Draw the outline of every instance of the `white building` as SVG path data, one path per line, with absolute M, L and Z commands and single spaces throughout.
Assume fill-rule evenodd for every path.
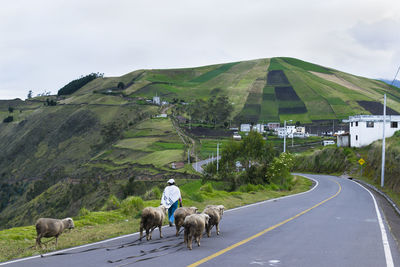
M 153 99 L 153 103 L 157 105 L 160 105 L 161 104 L 160 99 L 160 97 L 158 96 L 154 96 Z
M 343 121 L 350 123 L 350 147 L 359 147 L 366 146 L 377 140 L 382 139 L 383 127 L 383 115 L 358 115 L 354 116 L 350 116 L 348 120 Z M 400 115 L 386 115 L 385 134 L 386 137 L 391 137 L 396 131 L 400 130 Z
M 264 125 L 262 124 L 255 124 L 257 125 L 253 126 L 253 130 L 260 133 L 264 133 L 265 132 L 264 127 Z
M 250 132 L 251 128 L 251 125 L 249 124 L 241 124 L 240 127 L 240 131 L 245 132 Z
M 284 127 L 281 127 L 274 130 L 277 131 L 278 135 L 278 137 L 283 138 L 286 133 L 286 137 L 291 138 L 292 138 L 294 134 L 296 131 L 296 127 L 294 126 L 286 126 L 286 130 Z

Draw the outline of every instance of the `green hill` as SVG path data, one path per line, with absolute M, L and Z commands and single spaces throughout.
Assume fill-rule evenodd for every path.
M 199 99 L 206 100 L 213 96 L 228 96 L 233 106 L 230 122 L 236 124 L 243 122 L 263 122 L 288 120 L 299 121 L 303 124 L 315 121 L 343 119 L 356 114 L 370 114 L 382 110 L 379 102 L 385 92 L 388 97 L 388 106 L 392 113 L 400 112 L 400 89 L 388 85 L 382 82 L 352 75 L 292 58 L 272 58 L 213 65 L 195 68 L 156 70 L 138 70 L 119 77 L 97 77 L 69 95 L 35 97 L 29 100 L 0 101 L 0 228 L 32 223 L 38 216 L 60 217 L 76 215 L 82 206 L 93 210 L 100 209 L 109 195 L 114 194 L 121 198 L 127 195 L 145 195 L 146 190 L 170 177 L 179 179 L 197 176 L 188 164 L 178 169 L 171 169 L 172 162 L 187 162 L 187 150 L 195 145 L 179 130 L 172 118 L 154 118 L 166 110 L 162 107 L 150 104 L 146 101 L 157 95 L 164 101 L 177 104 L 166 112 L 186 116 L 183 104 Z M 12 122 L 2 122 L 7 117 L 12 117 Z

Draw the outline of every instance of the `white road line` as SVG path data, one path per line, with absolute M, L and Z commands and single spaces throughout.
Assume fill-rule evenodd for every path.
M 373 200 L 378 220 L 381 232 L 383 245 L 385 254 L 386 264 L 387 267 L 394 267 L 394 265 L 390 247 L 386 231 L 376 200 L 373 194 L 366 188 L 362 185 L 354 181 L 353 182 L 357 184 L 366 190 L 371 196 Z
M 11 264 L 23 261 L 39 258 L 43 255 L 44 257 L 73 250 L 101 244 L 116 240 L 133 236 L 139 234 L 139 231 L 134 233 L 117 237 L 93 243 L 83 245 L 79 246 L 56 251 L 40 255 L 33 256 L 0 263 L 0 266 L 5 265 Z M 297 196 L 308 193 L 314 190 L 318 185 L 318 181 L 312 178 L 301 175 L 309 179 L 314 181 L 315 183 L 314 187 L 309 190 L 308 191 L 292 195 L 267 200 L 247 205 L 227 210 L 226 212 L 234 211 L 237 210 L 265 203 L 286 198 Z M 161 228 L 169 227 L 170 226 L 166 225 Z

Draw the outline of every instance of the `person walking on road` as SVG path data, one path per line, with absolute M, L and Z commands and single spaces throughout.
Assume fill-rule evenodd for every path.
M 162 196 L 161 200 L 161 204 L 168 208 L 168 213 L 169 225 L 173 227 L 174 221 L 174 213 L 175 211 L 178 207 L 178 201 L 179 203 L 179 207 L 182 207 L 182 199 L 180 190 L 175 184 L 175 183 L 174 179 L 169 179 L 167 183 L 168 184 L 164 190 Z

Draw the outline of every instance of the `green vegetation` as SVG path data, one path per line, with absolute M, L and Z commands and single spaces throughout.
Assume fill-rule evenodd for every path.
M 102 74 L 96 73 L 92 73 L 90 74 L 85 76 L 78 79 L 72 81 L 60 89 L 59 88 L 58 94 L 59 96 L 64 95 L 68 95 L 72 94 L 81 88 L 88 83 L 95 79 L 99 77 L 102 77 Z
M 295 66 L 307 71 L 313 71 L 322 73 L 331 74 L 331 72 L 327 68 L 314 64 L 307 62 L 294 58 L 283 57 L 282 60 L 293 66 Z
M 114 196 L 110 197 L 108 202 L 107 211 L 99 211 L 95 212 L 82 208 L 79 216 L 74 217 L 75 225 L 75 229 L 65 232 L 59 237 L 57 249 L 62 249 L 74 246 L 85 244 L 139 231 L 140 211 L 146 206 L 157 206 L 159 203 L 160 192 L 150 199 L 144 202 L 141 198 L 129 196 L 125 199 L 121 201 Z M 302 192 L 308 190 L 312 184 L 310 180 L 300 177 L 293 177 L 293 189 L 289 191 L 272 190 L 270 186 L 254 186 L 250 185 L 238 192 L 229 192 L 215 189 L 212 183 L 202 184 L 199 180 L 186 183 L 180 186 L 185 206 L 195 206 L 202 210 L 207 204 L 222 204 L 228 209 L 264 200 Z M 56 250 L 53 239 L 43 239 L 42 243 L 49 242 L 43 249 L 39 249 L 34 248 L 36 233 L 34 226 L 17 227 L 0 231 L 0 261 L 4 261 L 22 257 L 41 254 Z
M 224 64 L 219 67 L 215 69 L 205 73 L 198 77 L 192 80 L 192 82 L 206 82 L 227 71 L 232 67 L 237 64 L 239 63 L 237 62 L 233 63 Z

